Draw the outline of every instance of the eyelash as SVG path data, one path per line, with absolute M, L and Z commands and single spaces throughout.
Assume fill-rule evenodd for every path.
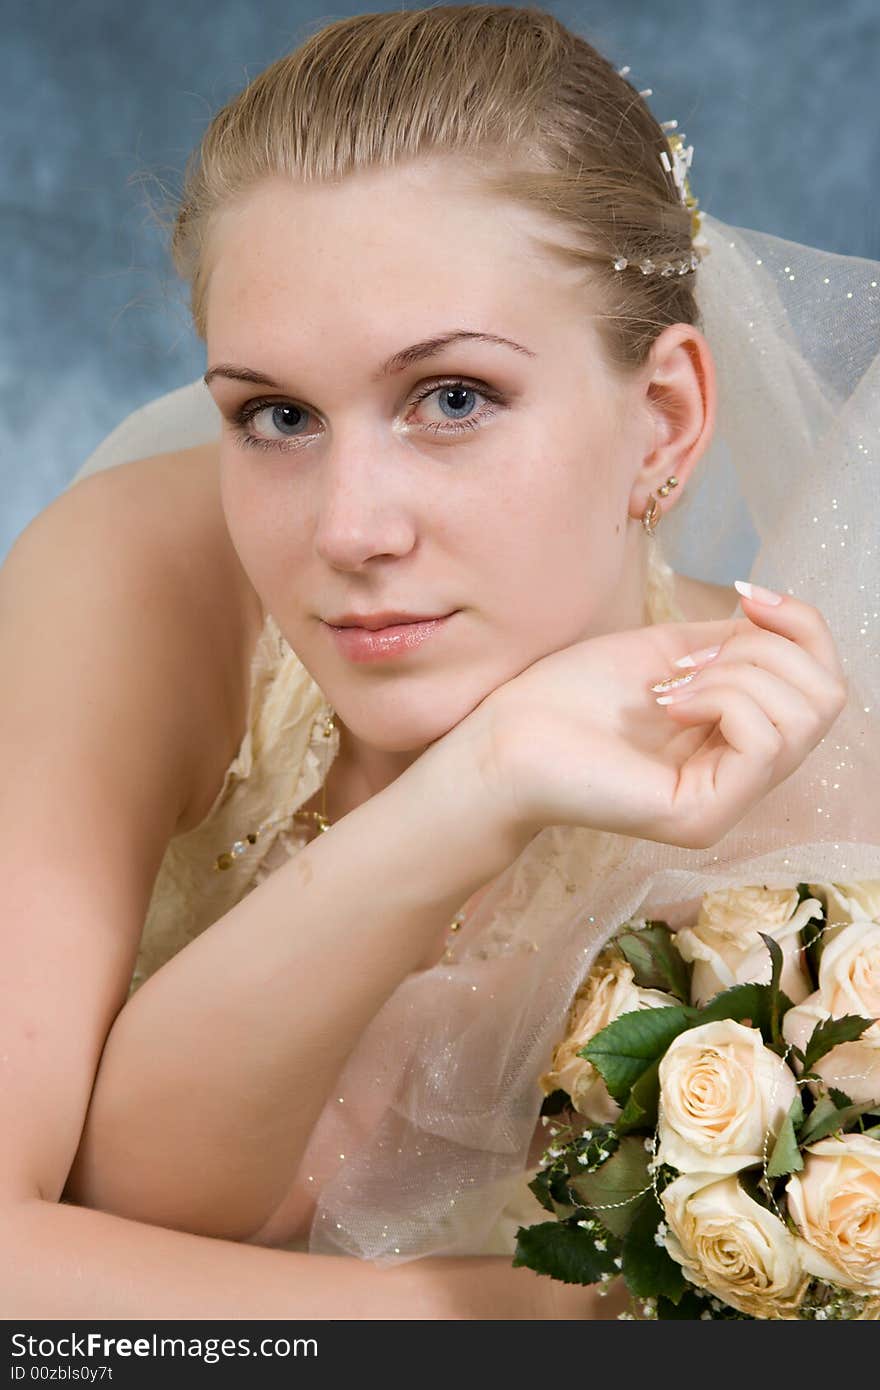
M 475 391 L 493 404 L 474 419 L 426 427 L 436 433 L 455 434 L 480 428 L 483 421 L 497 413 L 497 408 L 506 404 L 504 395 L 482 383 L 456 378 L 436 382 L 420 393 L 412 402 L 413 408 L 440 390 L 462 387 Z M 282 399 L 269 399 L 259 398 L 245 403 L 232 417 L 234 433 L 242 446 L 289 452 L 301 447 L 301 438 L 295 437 L 285 440 L 273 440 L 261 438 L 248 432 L 245 427 L 250 420 L 264 409 L 296 403 Z

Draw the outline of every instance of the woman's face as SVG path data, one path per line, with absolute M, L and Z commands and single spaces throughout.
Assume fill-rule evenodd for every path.
M 217 221 L 212 233 L 206 336 L 211 391 L 222 414 L 221 488 L 229 535 L 256 591 L 360 748 L 402 768 L 491 693 L 544 655 L 598 633 L 644 622 L 638 511 L 629 522 L 632 484 L 652 437 L 649 415 L 604 362 L 583 288 L 530 242 L 529 232 L 549 230 L 522 210 L 468 191 L 452 165 L 426 164 L 357 176 L 330 187 L 266 181 Z M 386 611 L 452 616 L 423 644 L 389 661 L 354 662 L 343 653 L 325 619 Z M 519 347 L 466 337 L 382 368 L 405 348 L 458 332 L 506 337 Z M 219 366 L 250 369 L 261 381 L 233 380 L 211 371 Z M 255 412 L 243 425 L 234 422 L 242 408 Z

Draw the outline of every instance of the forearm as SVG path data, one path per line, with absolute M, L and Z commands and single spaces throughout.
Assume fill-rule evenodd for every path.
M 257 1247 L 155 1227 L 97 1211 L 33 1199 L 0 1209 L 0 1318 L 80 1320 L 97 1317 L 140 1320 L 223 1319 L 510 1319 L 590 1316 L 588 1299 L 559 1306 L 549 1300 L 551 1282 L 527 1269 L 514 1269 L 504 1257 L 428 1258 L 385 1269 L 347 1256 L 321 1256 Z
M 393 990 L 417 966 L 462 902 L 510 863 L 525 842 L 501 820 L 480 779 L 458 772 L 454 760 L 435 756 L 412 765 L 397 780 L 313 841 L 156 972 L 124 1006 L 110 1031 L 99 1067 L 81 1144 L 64 1194 L 82 1205 L 200 1234 L 244 1240 L 263 1226 L 288 1190 L 312 1129 L 353 1044 Z

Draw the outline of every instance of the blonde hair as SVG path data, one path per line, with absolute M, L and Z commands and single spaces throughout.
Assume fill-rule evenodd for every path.
M 457 167 L 470 169 L 482 189 L 548 217 L 560 235 L 536 238 L 541 247 L 564 264 L 581 268 L 600 311 L 594 319 L 611 366 L 625 372 L 642 365 L 656 336 L 671 322 L 698 323 L 694 272 L 684 276 L 643 275 L 632 262 L 682 260 L 692 249 L 692 218 L 660 157 L 670 143 L 640 94 L 585 40 L 539 8 L 472 4 L 362 14 L 331 22 L 264 70 L 214 116 L 186 166 L 182 191 L 173 216 L 169 251 L 178 274 L 190 285 L 190 309 L 197 335 L 205 340 L 210 234 L 216 215 L 265 179 L 280 176 L 307 183 L 339 180 L 357 171 L 387 168 L 424 157 L 455 155 Z M 614 257 L 626 256 L 632 268 L 615 272 Z

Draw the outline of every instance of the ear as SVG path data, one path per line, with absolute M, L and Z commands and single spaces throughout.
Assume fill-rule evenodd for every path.
M 641 519 L 652 491 L 662 511 L 671 509 L 685 490 L 689 478 L 712 438 L 717 406 L 715 366 L 708 343 L 703 334 L 692 325 L 677 323 L 666 327 L 654 342 L 640 378 L 643 409 L 647 412 L 653 440 L 643 458 L 631 489 L 628 514 L 635 519 Z M 659 489 L 673 474 L 678 480 L 677 487 L 665 497 L 659 496 Z

